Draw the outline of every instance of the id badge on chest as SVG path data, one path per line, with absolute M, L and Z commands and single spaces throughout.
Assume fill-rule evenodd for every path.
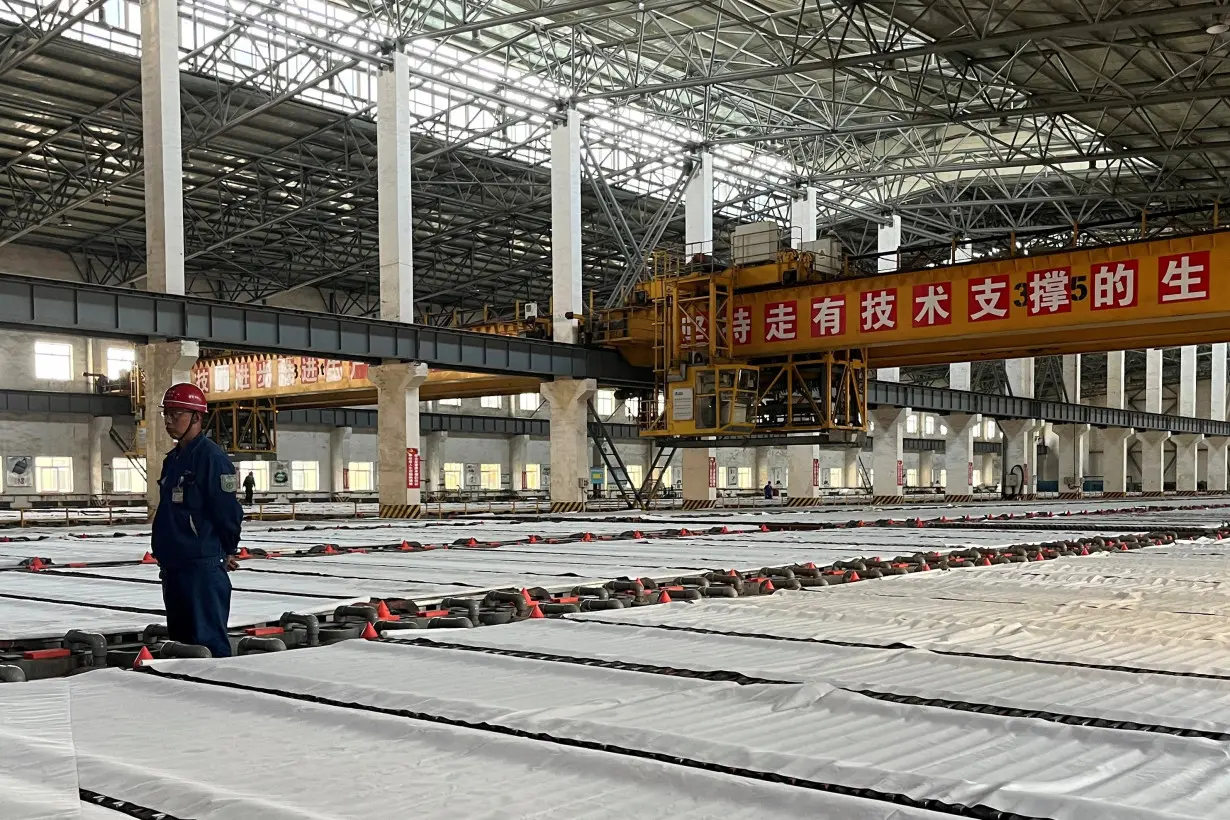
M 182 487 L 177 487 L 172 490 L 172 502 L 176 504 L 182 504 L 184 499 L 184 491 Z

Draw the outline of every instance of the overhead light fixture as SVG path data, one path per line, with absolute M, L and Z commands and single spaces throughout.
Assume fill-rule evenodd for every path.
M 66 215 L 62 215 L 59 220 L 58 225 L 61 227 L 71 227 L 72 224 Z
M 1206 29 L 1206 33 L 1213 36 L 1217 36 L 1225 34 L 1230 31 L 1230 23 L 1224 22 L 1225 21 L 1211 24 Z

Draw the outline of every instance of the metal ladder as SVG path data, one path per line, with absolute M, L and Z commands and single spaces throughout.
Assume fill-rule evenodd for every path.
M 598 445 L 607 473 L 614 482 L 619 493 L 630 509 L 636 508 L 641 502 L 640 490 L 632 484 L 625 465 L 605 424 L 597 411 L 591 399 L 587 404 L 590 421 L 590 433 Z
M 141 476 L 143 480 L 148 481 L 147 471 L 144 463 L 132 455 L 133 449 L 113 427 L 109 431 L 109 437 L 117 446 Z
M 676 444 L 668 444 L 654 452 L 648 475 L 644 479 L 639 495 L 639 499 L 643 505 L 655 498 L 661 489 L 662 473 L 666 465 L 670 463 L 678 449 Z

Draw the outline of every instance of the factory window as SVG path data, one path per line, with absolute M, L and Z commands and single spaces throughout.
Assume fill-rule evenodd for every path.
M 143 474 L 145 469 L 145 458 L 130 459 L 126 457 L 117 457 L 112 459 L 112 491 L 118 493 L 146 493 L 147 485 L 146 479 Z
M 924 433 L 927 435 L 934 435 L 935 431 L 935 417 L 930 415 L 924 416 Z
M 738 484 L 738 489 L 752 489 L 752 467 L 739 467 L 737 472 Z
M 844 479 L 842 468 L 829 468 L 828 473 L 828 487 L 841 487 Z
M 639 488 L 643 482 L 643 466 L 638 464 L 627 465 L 627 474 L 630 482 L 634 487 Z
M 485 490 L 499 490 L 502 486 L 501 464 L 497 463 L 486 463 L 481 465 L 480 475 L 481 483 L 481 488 Z
M 905 470 L 905 486 L 915 487 L 919 486 L 918 481 L 918 470 L 913 468 Z
M 368 492 L 374 490 L 373 471 L 373 462 L 348 462 L 347 468 L 349 479 L 349 489 L 353 491 Z
M 541 402 L 541 395 L 536 393 L 523 393 L 519 395 L 518 400 L 520 410 L 526 412 L 534 412 L 538 410 Z
M 67 343 L 45 342 L 40 341 L 35 343 L 35 378 L 46 380 L 67 381 L 72 380 L 72 345 Z
M 638 418 L 640 414 L 640 399 L 637 397 L 630 397 L 625 400 L 625 409 L 628 416 L 634 420 Z
M 135 360 L 135 350 L 128 348 L 108 347 L 106 357 L 106 374 L 109 380 L 119 380 L 122 375 L 131 373 Z
M 437 400 L 437 404 L 441 407 L 460 407 L 462 403 L 460 398 L 445 398 Z
M 940 469 L 938 482 L 940 486 L 947 486 L 947 476 L 946 469 Z
M 71 493 L 73 489 L 73 459 L 69 457 L 35 457 L 35 479 L 37 493 Z
M 480 400 L 480 407 L 488 409 L 500 409 L 502 406 L 502 396 L 483 396 Z
M 672 473 L 670 465 L 663 468 L 657 468 L 655 475 L 660 477 L 660 487 L 663 489 L 669 488 L 673 486 L 671 481 L 672 477 Z
M 906 432 L 910 434 L 916 434 L 918 431 L 918 415 L 912 413 L 907 416 Z
M 464 468 L 462 463 L 445 463 L 443 472 L 444 476 L 444 488 L 447 490 L 460 490 Z
M 523 485 L 525 490 L 541 490 L 541 465 L 536 463 L 528 463 L 524 465 Z
M 972 469 L 972 486 L 978 486 L 982 484 L 982 471 L 979 469 Z
M 314 492 L 319 490 L 319 465 L 317 461 L 291 461 L 291 472 L 292 490 L 299 491 Z
M 726 489 L 728 485 L 727 473 L 727 469 L 723 467 L 718 467 L 717 472 L 717 489 Z
M 946 436 L 949 431 L 947 425 L 941 424 L 940 429 L 940 434 Z
M 603 416 L 608 416 L 614 413 L 615 407 L 615 395 L 613 390 L 598 390 L 596 397 L 595 406 L 598 413 Z
M 245 461 L 236 464 L 240 491 L 243 489 L 243 483 L 250 471 L 253 475 L 255 482 L 254 492 L 269 492 L 269 463 L 262 461 Z M 355 489 L 352 468 L 352 489 Z
M 994 440 L 997 436 L 997 427 L 996 422 L 992 419 L 985 420 L 984 428 L 985 430 L 984 435 L 984 439 L 989 440 Z

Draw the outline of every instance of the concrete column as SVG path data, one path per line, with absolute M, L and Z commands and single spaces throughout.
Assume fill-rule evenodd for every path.
M 104 481 L 104 463 L 103 454 L 108 435 L 112 427 L 113 421 L 111 417 L 95 417 L 90 419 L 89 426 L 89 437 L 88 446 L 90 471 L 89 476 L 89 493 L 93 496 L 100 496 L 105 492 Z
M 973 436 L 980 422 L 980 415 L 953 413 L 944 418 L 949 430 L 946 438 L 944 462 L 946 474 L 945 492 L 948 499 L 957 501 L 969 500 L 973 492 L 972 478 L 973 464 Z
M 524 479 L 524 472 L 526 467 L 529 439 L 529 435 L 514 435 L 509 438 L 509 453 L 510 487 L 513 492 L 520 492 L 526 490 Z
M 1058 471 L 1059 491 L 1061 495 L 1082 492 L 1085 472 L 1085 462 L 1084 453 L 1091 427 L 1087 424 L 1054 425 L 1058 438 Z
M 1006 489 L 1008 485 L 1009 474 L 1019 467 L 1024 474 L 1024 482 L 1020 491 L 1020 497 L 1031 498 L 1036 494 L 1037 478 L 1037 435 L 1040 428 L 1036 420 L 1013 419 L 1000 421 L 999 426 L 1003 430 L 1005 439 L 1006 461 L 1001 467 L 1001 485 Z M 1030 365 L 1032 370 L 1032 359 Z
M 413 241 L 411 175 L 411 130 L 409 57 L 398 49 L 389 54 L 392 64 L 380 72 L 377 83 L 377 139 L 380 293 L 380 317 L 386 321 L 414 322 L 413 273 Z
M 918 454 L 918 482 L 920 487 L 927 488 L 934 486 L 934 469 L 935 453 L 932 451 L 920 451 Z
M 185 293 L 183 191 L 179 56 L 180 23 L 177 0 L 144 0 L 141 4 L 141 75 L 146 241 L 146 289 L 155 292 L 181 295 Z M 152 480 L 148 484 L 156 490 L 156 482 Z
M 1034 390 L 1035 380 L 1035 360 L 1031 357 L 1006 360 L 1005 365 L 1007 379 L 1010 391 L 1013 396 L 1027 398 L 1033 398 L 1035 394 Z
M 351 460 L 351 446 L 353 431 L 352 427 L 336 427 L 331 430 L 329 446 L 330 458 L 331 491 L 334 495 L 349 491 L 348 466 Z
M 803 187 L 792 201 L 791 206 L 791 236 L 797 248 L 803 243 L 814 242 L 817 237 L 817 190 L 813 187 Z
M 1216 343 L 1211 346 L 1211 365 L 1210 402 L 1207 417 L 1219 421 L 1226 420 L 1227 374 L 1227 343 Z
M 1165 463 L 1165 443 L 1171 434 L 1164 431 L 1149 431 L 1137 433 L 1137 437 L 1140 442 L 1140 451 L 1142 492 L 1149 495 L 1159 495 L 1163 492 Z M 1157 396 L 1160 403 L 1160 388 Z
M 754 468 L 753 472 L 754 476 L 754 483 L 757 489 L 762 489 L 764 485 L 769 479 L 769 464 L 771 448 L 767 447 L 757 447 L 753 449 Z
M 1194 344 L 1180 347 L 1180 382 L 1178 392 L 1177 416 L 1194 417 L 1196 413 L 1196 360 L 1197 348 Z
M 422 465 L 423 488 L 429 491 L 438 493 L 444 490 L 443 471 L 443 466 L 445 462 L 445 449 L 448 437 L 447 431 L 433 431 L 422 437 L 423 449 Z
M 1209 492 L 1227 492 L 1227 446 L 1230 442 L 1230 437 L 1206 437 L 1207 452 L 1206 471 L 1206 487 Z
M 145 383 L 145 403 L 143 417 L 145 434 L 144 449 L 147 472 L 147 502 L 151 518 L 159 503 L 159 489 L 157 481 L 161 474 L 164 457 L 175 445 L 174 441 L 166 434 L 160 409 L 163 394 L 173 384 L 191 382 L 191 370 L 199 356 L 198 342 L 177 342 L 154 343 L 137 348 Z M 140 443 L 141 429 L 136 432 L 138 439 L 137 449 L 141 449 Z
M 984 453 L 981 457 L 982 461 L 981 465 L 982 483 L 986 485 L 993 486 L 997 484 L 995 473 L 995 456 L 989 453 Z
M 861 451 L 856 448 L 852 447 L 843 451 L 843 484 L 844 488 L 858 489 L 862 487 L 862 480 L 859 469 L 859 462 Z
M 1062 375 L 1067 401 L 1071 403 L 1081 403 L 1081 358 L 1080 353 L 1062 356 Z
M 1155 348 L 1146 350 L 1146 374 L 1145 397 L 1145 412 L 1162 413 L 1162 349 Z
M 909 408 L 881 407 L 872 410 L 875 425 L 872 458 L 873 482 L 872 492 L 876 498 L 899 499 L 903 498 L 903 439 Z
M 1198 469 L 1197 471 L 1198 445 L 1203 438 L 1203 434 L 1175 434 L 1170 437 L 1176 448 L 1175 471 L 1175 488 L 1178 493 L 1194 493 L 1197 489 Z
M 1107 353 L 1107 386 L 1105 406 L 1109 408 L 1123 409 L 1125 405 L 1125 393 L 1124 389 L 1125 377 L 1125 351 L 1112 351 Z
M 567 312 L 579 317 L 583 310 L 581 266 L 581 171 L 580 114 L 570 107 L 563 116 L 563 120 L 554 126 L 551 135 L 552 232 L 551 237 L 553 297 L 552 305 L 553 337 L 556 342 L 576 343 L 578 338 L 578 322 L 576 318 L 567 319 Z
M 818 470 L 820 451 L 818 445 L 796 445 L 787 447 L 788 472 L 787 477 L 787 492 L 791 500 L 800 498 L 813 499 L 820 497 Z
M 378 389 L 378 406 L 377 423 L 378 449 L 377 482 L 381 517 L 398 518 L 413 517 L 417 511 L 403 507 L 416 508 L 421 502 L 421 459 L 419 386 L 427 379 L 427 365 L 419 363 L 392 363 L 369 368 L 369 379 Z M 411 449 L 415 450 L 419 459 L 420 486 L 408 487 L 408 460 Z
M 703 151 L 694 158 L 696 168 L 685 189 L 685 241 L 688 254 L 713 252 L 713 224 L 714 204 L 713 193 L 714 183 L 713 154 L 708 151 Z
M 949 389 L 968 391 L 971 389 L 972 375 L 972 364 L 969 362 L 961 362 L 949 364 Z
M 1105 496 L 1117 497 L 1126 493 L 1127 485 L 1127 440 L 1135 433 L 1132 429 L 1108 428 L 1100 432 L 1102 447 L 1103 492 Z
M 553 511 L 566 511 L 584 503 L 589 485 L 590 453 L 587 443 L 588 429 L 587 403 L 596 393 L 596 380 L 557 379 L 540 385 L 540 392 L 550 406 L 550 447 L 551 481 L 550 493 Z
M 901 217 L 894 213 L 891 217 L 891 223 L 887 225 L 879 225 L 878 230 L 878 273 L 884 273 L 895 272 L 898 268 L 898 252 L 901 242 Z
M 716 477 L 712 472 L 716 459 L 716 450 L 711 448 L 688 447 L 681 448 L 682 492 L 685 507 L 698 507 L 713 506 L 717 499 Z

